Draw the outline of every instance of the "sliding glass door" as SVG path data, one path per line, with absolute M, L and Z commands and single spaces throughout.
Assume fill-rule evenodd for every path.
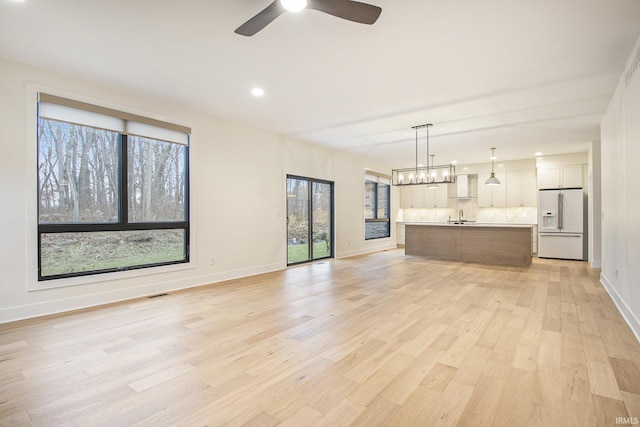
M 333 256 L 333 183 L 326 181 L 294 176 L 287 176 L 287 264 L 294 264 Z

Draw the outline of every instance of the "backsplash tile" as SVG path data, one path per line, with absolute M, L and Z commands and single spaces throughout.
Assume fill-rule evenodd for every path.
M 504 207 L 482 208 L 478 207 L 475 199 L 467 200 L 455 200 L 456 208 L 435 208 L 413 209 L 400 209 L 397 222 L 447 222 L 450 216 L 452 220 L 458 218 L 459 210 L 463 211 L 463 219 L 480 223 L 509 224 L 537 224 L 537 208 L 533 207 Z

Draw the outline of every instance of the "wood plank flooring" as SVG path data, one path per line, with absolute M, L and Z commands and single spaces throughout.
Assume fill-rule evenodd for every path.
M 580 262 L 535 259 L 530 268 L 498 267 L 406 257 L 401 249 L 364 256 L 302 265 L 282 271 L 174 293 L 65 314 L 0 325 L 0 426 L 54 425 L 59 426 L 423 426 L 452 425 L 471 426 L 613 426 L 640 417 L 640 345 L 599 282 L 599 272 Z

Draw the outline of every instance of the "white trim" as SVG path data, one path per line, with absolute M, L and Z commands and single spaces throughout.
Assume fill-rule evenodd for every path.
M 83 276 L 56 279 L 40 281 L 29 282 L 27 289 L 28 292 L 48 291 L 52 289 L 93 284 L 155 275 L 172 273 L 178 271 L 189 270 L 193 270 L 197 268 L 196 261 L 190 261 L 192 262 L 150 267 L 145 267 L 122 271 L 117 271 L 105 273 L 100 273 Z
M 37 209 L 37 127 L 38 105 L 38 88 L 32 84 L 27 84 L 27 98 L 25 103 L 26 141 L 24 145 L 25 155 L 24 175 L 22 181 L 24 185 L 23 191 L 26 196 L 24 208 L 25 216 L 25 246 L 24 244 L 25 253 L 23 258 L 25 263 L 24 267 L 25 275 L 25 290 L 30 291 L 33 285 L 37 283 L 37 255 L 38 251 L 37 242 L 37 224 L 38 220 Z
M 600 281 L 618 309 L 618 310 L 634 334 L 639 343 L 640 341 L 640 320 L 634 315 L 633 311 L 629 308 L 611 283 L 602 272 L 600 275 Z
M 373 253 L 397 248 L 396 244 L 392 242 L 390 238 L 385 238 L 383 244 L 371 245 L 367 245 L 363 248 L 354 250 L 346 251 L 342 251 L 338 254 L 336 254 L 336 259 L 348 258 L 350 257 L 369 254 Z
M 117 290 L 32 304 L 5 308 L 0 310 L 0 324 L 54 314 L 93 307 L 145 297 L 152 295 L 219 283 L 224 281 L 252 276 L 282 270 L 284 268 L 281 263 L 276 263 L 244 269 L 234 270 L 218 274 L 208 275 L 186 279 L 180 279 Z

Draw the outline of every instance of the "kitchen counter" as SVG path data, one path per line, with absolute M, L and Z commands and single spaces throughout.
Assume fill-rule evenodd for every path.
M 532 225 L 510 224 L 482 224 L 474 223 L 468 224 L 430 223 L 405 223 L 405 254 L 423 256 L 438 259 L 491 264 L 521 266 L 530 266 L 532 261 Z
M 459 224 L 443 222 L 406 222 L 405 225 L 434 226 L 444 226 L 449 227 L 453 226 L 458 227 L 485 227 L 518 228 L 523 228 L 530 229 L 534 226 L 531 224 L 516 224 L 488 223 L 466 222 L 463 224 Z

